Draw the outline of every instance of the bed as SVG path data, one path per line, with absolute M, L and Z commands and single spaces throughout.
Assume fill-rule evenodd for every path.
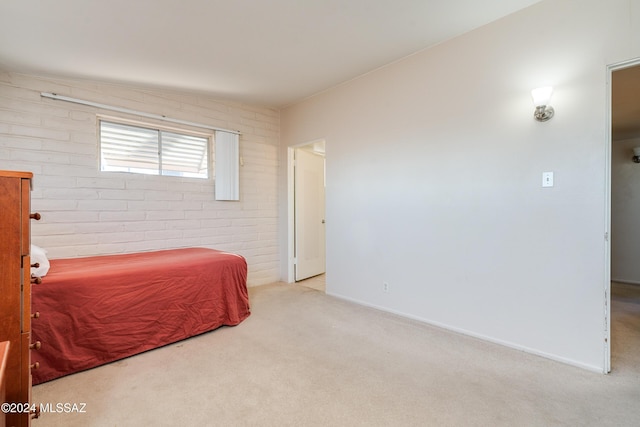
M 151 252 L 68 259 L 50 260 L 50 268 L 42 283 L 32 286 L 32 311 L 41 315 L 32 321 L 32 342 L 41 341 L 42 347 L 32 353 L 32 362 L 39 362 L 39 368 L 32 370 L 34 385 L 130 356 L 225 326 L 236 326 L 250 315 L 250 309 L 246 284 L 247 264 L 243 256 L 204 248 L 186 248 Z

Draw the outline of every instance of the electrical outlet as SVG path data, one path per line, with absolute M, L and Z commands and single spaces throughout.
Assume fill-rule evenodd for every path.
M 383 292 L 388 293 L 389 293 L 389 283 L 387 282 L 383 282 L 383 287 L 382 285 Z

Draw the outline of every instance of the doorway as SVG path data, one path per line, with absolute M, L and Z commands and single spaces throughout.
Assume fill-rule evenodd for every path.
M 608 338 L 608 352 L 605 362 L 607 373 L 617 366 L 630 366 L 640 363 L 640 358 L 629 348 L 640 347 L 640 333 L 629 325 L 640 324 L 640 253 L 640 223 L 640 164 L 636 162 L 634 148 L 640 153 L 640 58 L 609 67 L 610 75 L 610 137 L 608 167 L 609 184 L 607 204 L 609 208 L 608 226 L 610 230 L 609 261 L 607 279 L 607 307 L 610 307 L 607 318 Z
M 324 275 L 326 268 L 325 205 L 325 191 L 326 187 L 325 170 L 325 141 L 321 140 L 295 147 L 290 149 L 291 159 L 292 196 L 289 200 L 293 205 L 290 211 L 293 215 L 292 244 L 293 254 L 292 265 L 293 281 L 297 282 L 306 281 L 313 289 L 324 290 Z

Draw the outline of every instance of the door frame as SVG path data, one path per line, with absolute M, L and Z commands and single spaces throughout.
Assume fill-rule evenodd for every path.
M 604 285 L 605 299 L 604 322 L 605 343 L 604 350 L 604 374 L 611 372 L 611 237 L 612 203 L 611 199 L 612 149 L 612 73 L 616 71 L 636 66 L 640 66 L 640 58 L 634 58 L 628 60 L 611 64 L 607 66 L 607 92 L 606 125 L 605 162 L 605 254 Z
M 325 139 L 321 138 L 287 147 L 287 237 L 287 270 L 286 279 L 287 283 L 295 283 L 295 219 L 294 174 L 294 165 L 295 159 L 294 157 L 295 149 L 310 145 L 317 143 L 326 143 Z M 325 181 L 326 179 L 326 167 L 325 169 Z M 326 153 L 325 155 L 325 163 L 326 161 Z

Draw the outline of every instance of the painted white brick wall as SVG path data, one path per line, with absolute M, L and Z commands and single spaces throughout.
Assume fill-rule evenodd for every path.
M 51 259 L 198 246 L 236 252 L 246 257 L 249 268 L 248 283 L 252 286 L 273 282 L 280 279 L 277 228 L 277 182 L 280 112 L 275 109 L 218 100 L 203 95 L 158 90 L 90 81 L 46 78 L 0 71 L 0 169 L 34 172 L 33 211 L 41 212 L 43 220 L 32 224 L 32 242 L 47 250 Z M 40 92 L 48 92 L 204 124 L 241 131 L 240 150 L 245 165 L 240 169 L 240 202 L 215 202 L 213 179 L 206 180 L 100 172 L 96 114 L 128 118 L 134 117 L 71 103 L 42 98 Z

